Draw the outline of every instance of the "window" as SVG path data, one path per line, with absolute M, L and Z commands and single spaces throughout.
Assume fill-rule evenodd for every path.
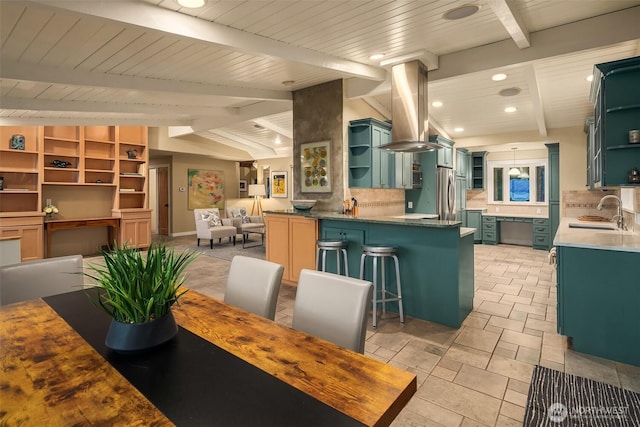
M 500 161 L 488 162 L 488 203 L 493 204 L 499 204 L 534 205 L 547 204 L 547 159 L 535 159 L 533 160 L 523 160 L 515 162 L 511 161 Z M 519 170 L 519 174 L 508 174 L 514 166 Z

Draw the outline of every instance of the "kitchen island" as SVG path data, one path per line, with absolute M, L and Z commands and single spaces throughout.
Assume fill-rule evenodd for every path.
M 461 221 L 443 221 L 437 220 L 388 217 L 356 217 L 329 212 L 299 211 L 266 211 L 267 223 L 273 218 L 288 216 L 317 221 L 318 238 L 337 238 L 348 241 L 349 272 L 351 277 L 358 277 L 362 245 L 374 243 L 398 246 L 398 251 L 405 315 L 457 328 L 473 308 L 474 280 L 474 229 L 461 227 Z M 326 270 L 336 272 L 335 257 L 328 256 Z M 270 227 L 267 225 L 267 246 L 270 239 L 283 239 L 279 234 L 270 234 Z M 394 284 L 393 269 L 389 268 L 387 272 L 392 292 Z M 397 304 L 389 303 L 387 308 L 397 312 Z M 267 249 L 267 259 L 279 259 Z M 371 280 L 370 266 L 365 279 Z
M 640 366 L 640 252 L 640 234 L 627 231 L 580 228 L 572 228 L 569 224 L 589 225 L 574 218 L 565 218 L 561 222 L 553 242 L 556 248 L 557 266 L 557 318 L 558 332 L 571 338 L 572 348 L 577 351 L 633 365 Z

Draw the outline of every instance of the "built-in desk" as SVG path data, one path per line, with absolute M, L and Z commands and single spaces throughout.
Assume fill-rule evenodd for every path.
M 120 218 L 116 217 L 105 217 L 101 218 L 77 219 L 49 220 L 45 222 L 46 248 L 45 253 L 45 258 L 50 257 L 51 239 L 53 232 L 61 230 L 94 227 L 108 227 L 109 231 L 108 238 L 108 244 L 112 244 L 114 241 L 119 243 Z
M 484 213 L 482 216 L 482 243 L 494 245 L 500 243 L 506 243 L 519 244 L 527 246 L 530 245 L 535 249 L 540 249 L 547 250 L 550 248 L 549 227 L 549 221 L 548 217 L 536 216 L 517 215 L 513 214 L 505 215 L 490 214 Z M 519 226 L 515 224 L 522 224 L 527 229 L 523 232 L 524 240 L 512 240 L 505 242 L 502 238 L 502 226 L 506 224 L 507 227 L 515 228 Z M 531 238 L 529 241 L 529 234 L 530 233 Z

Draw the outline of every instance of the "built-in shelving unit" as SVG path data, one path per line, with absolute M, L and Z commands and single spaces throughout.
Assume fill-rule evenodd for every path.
M 4 187 L 0 192 L 0 237 L 21 236 L 22 260 L 42 258 L 43 254 L 44 200 L 52 194 L 69 193 L 65 188 L 76 186 L 87 188 L 102 187 L 106 190 L 99 192 L 100 203 L 111 206 L 112 215 L 121 218 L 120 241 L 138 247 L 148 246 L 150 242 L 150 211 L 147 207 L 147 171 L 148 155 L 146 126 L 0 126 L 0 175 L 3 179 Z M 24 148 L 11 148 L 11 140 L 14 135 L 24 135 Z
M 476 152 L 471 152 L 471 160 L 472 164 L 471 168 L 472 178 L 472 183 L 473 189 L 485 189 L 485 180 L 484 176 L 485 172 L 485 167 L 486 151 L 480 151 Z
M 589 176 L 589 187 L 612 186 L 640 186 L 640 184 L 629 184 L 627 178 L 630 171 L 636 167 L 640 167 L 640 144 L 633 144 L 629 143 L 628 131 L 638 128 L 638 119 L 640 113 L 640 57 L 621 60 L 595 65 L 591 94 L 591 99 L 595 106 L 595 113 L 593 133 L 593 149 L 589 150 L 588 162 L 592 170 Z

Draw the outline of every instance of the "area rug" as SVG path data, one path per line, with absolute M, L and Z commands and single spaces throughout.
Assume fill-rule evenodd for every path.
M 611 385 L 580 377 L 540 366 L 535 366 L 528 395 L 526 411 L 523 425 L 528 427 L 549 426 L 640 426 L 640 394 Z
M 251 234 L 246 246 L 252 246 L 243 249 L 241 239 L 239 239 L 235 246 L 231 243 L 224 242 L 221 244 L 214 243 L 213 249 L 210 249 L 209 242 L 207 241 L 198 246 L 194 243 L 193 245 L 176 245 L 176 249 L 190 250 L 199 252 L 203 255 L 225 260 L 230 261 L 237 255 L 241 255 L 261 259 L 265 259 L 265 246 L 260 244 L 260 236 L 252 239 Z

